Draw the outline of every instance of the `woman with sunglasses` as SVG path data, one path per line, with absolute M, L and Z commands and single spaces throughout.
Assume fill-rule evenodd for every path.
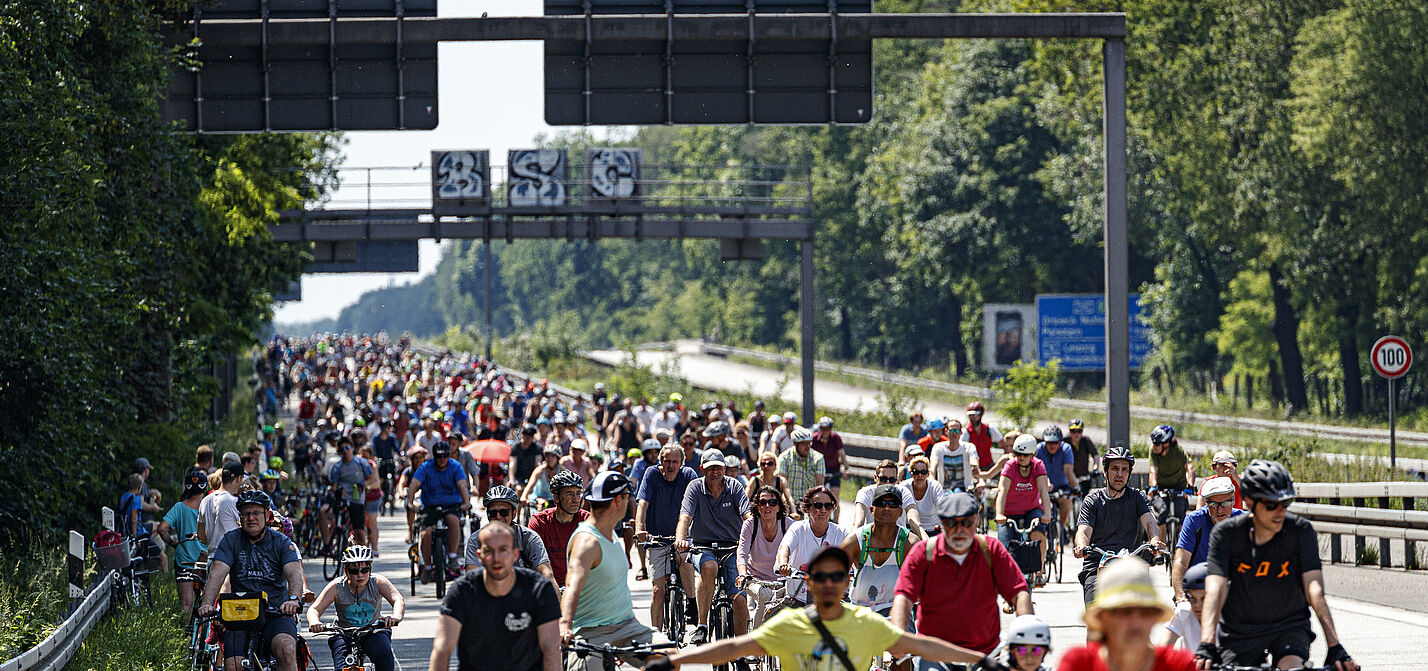
M 941 528 L 936 514 L 937 506 L 943 495 L 944 491 L 940 483 L 930 478 L 931 471 L 930 462 L 926 456 L 915 456 L 909 463 L 909 478 L 901 483 L 913 494 L 919 519 L 926 536 L 931 537 Z
M 799 512 L 793 508 L 793 500 L 787 478 L 779 472 L 776 454 L 772 451 L 766 450 L 759 454 L 757 465 L 758 469 L 754 473 L 748 484 L 748 489 L 755 490 L 764 487 L 771 487 L 778 491 L 783 501 L 782 509 L 795 520 L 801 519 Z
M 737 558 L 738 580 L 739 586 L 751 595 L 755 603 L 755 615 L 749 626 L 756 627 L 763 622 L 774 590 L 763 584 L 757 583 L 750 584 L 748 578 L 764 581 L 775 581 L 781 579 L 775 570 L 778 551 L 785 534 L 791 524 L 782 494 L 773 486 L 762 486 L 755 489 L 754 502 L 755 516 L 744 521 L 741 530 Z
M 377 620 L 385 620 L 386 627 L 394 627 L 404 619 L 405 605 L 403 597 L 387 578 L 372 572 L 373 553 L 368 546 L 354 545 L 347 548 L 343 556 L 344 572 L 328 584 L 307 611 L 310 632 L 321 632 L 326 628 L 319 618 L 328 605 L 335 605 L 338 626 L 345 627 L 363 627 Z M 394 671 L 395 659 L 392 651 L 390 630 L 378 630 L 367 636 L 361 645 L 377 671 Z M 334 659 L 341 659 L 347 655 L 346 641 L 340 636 L 332 636 L 328 642 Z M 392 605 L 393 613 L 388 617 L 382 618 L 383 600 Z
M 806 571 L 810 560 L 825 546 L 840 547 L 847 534 L 846 529 L 831 521 L 832 509 L 839 504 L 827 486 L 816 486 L 809 489 L 802 499 L 802 505 L 806 518 L 797 522 L 789 528 L 780 544 L 775 568 L 780 575 L 791 575 L 794 568 Z M 807 594 L 794 595 L 800 602 L 807 603 Z

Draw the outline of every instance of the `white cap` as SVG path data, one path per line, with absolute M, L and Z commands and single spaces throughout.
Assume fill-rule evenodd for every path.
M 588 444 L 584 439 L 576 438 L 570 442 L 570 448 L 572 451 L 578 449 L 582 451 L 588 451 Z
M 1225 463 L 1238 464 L 1237 459 L 1231 451 L 1227 450 L 1220 450 L 1213 455 L 1212 459 L 1212 463 Z
M 1234 482 L 1231 478 L 1223 476 L 1207 478 L 1201 485 L 1199 494 L 1202 498 L 1205 497 L 1226 494 L 1233 494 L 1236 490 Z

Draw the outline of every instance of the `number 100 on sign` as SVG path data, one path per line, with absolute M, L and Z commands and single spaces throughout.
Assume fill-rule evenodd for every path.
M 1397 336 L 1386 336 L 1376 341 L 1371 351 L 1371 358 L 1374 369 L 1380 376 L 1391 379 L 1402 377 L 1411 368 L 1413 357 L 1412 350 L 1404 340 Z

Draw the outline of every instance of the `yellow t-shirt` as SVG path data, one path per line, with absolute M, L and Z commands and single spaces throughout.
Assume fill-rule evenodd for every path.
M 778 657 L 783 669 L 790 671 L 845 671 L 836 654 L 828 649 L 818 631 L 812 624 L 801 608 L 789 608 L 780 612 L 752 633 L 754 640 L 769 654 Z M 843 603 L 843 615 L 836 619 L 823 621 L 835 641 L 844 648 L 855 669 L 868 669 L 874 656 L 879 655 L 895 644 L 903 634 L 886 619 L 866 607 Z

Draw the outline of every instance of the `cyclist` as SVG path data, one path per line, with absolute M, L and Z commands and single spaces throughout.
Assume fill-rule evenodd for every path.
M 397 480 L 397 490 L 402 500 L 406 500 L 406 494 L 411 487 L 413 475 L 427 459 L 429 452 L 425 449 L 418 445 L 413 445 L 406 450 L 408 466 L 403 469 Z M 405 510 L 408 533 L 405 542 L 410 543 L 412 539 L 411 530 L 415 523 L 415 515 L 416 511 L 414 506 L 406 505 Z
M 868 608 L 842 601 L 848 587 L 851 559 L 841 547 L 831 546 L 822 549 L 813 557 L 805 580 L 808 592 L 814 596 L 811 607 L 784 609 L 752 633 L 684 651 L 663 660 L 652 661 L 648 668 L 654 671 L 673 668 L 683 664 L 720 664 L 749 656 L 774 655 L 785 669 L 841 669 L 855 671 L 868 668 L 873 659 L 888 651 L 897 656 L 912 655 L 947 663 L 975 663 L 984 659 L 983 654 L 930 637 L 902 631 Z
M 1171 584 L 1178 603 L 1186 597 L 1181 585 L 1182 578 L 1190 566 L 1205 562 L 1208 557 L 1211 533 L 1215 525 L 1244 512 L 1234 506 L 1235 483 L 1226 477 L 1217 476 L 1206 479 L 1202 484 L 1199 494 L 1203 505 L 1186 516 L 1184 524 L 1176 541 L 1171 572 Z
M 519 502 L 514 490 L 503 485 L 495 485 L 484 494 L 483 503 L 490 524 L 500 522 L 511 525 L 517 536 L 516 548 L 519 552 L 517 566 L 535 571 L 553 581 L 554 577 L 549 557 L 544 544 L 539 535 L 528 528 L 521 526 L 516 522 L 515 515 Z M 471 571 L 481 566 L 480 553 L 481 547 L 478 533 L 473 535 L 468 539 L 465 551 L 465 570 Z
M 749 503 L 744 486 L 737 479 L 727 476 L 724 456 L 717 449 L 707 449 L 701 454 L 703 478 L 691 481 L 683 494 L 674 549 L 683 552 L 690 552 L 691 536 L 698 545 L 718 545 L 731 548 L 737 547 L 743 522 L 751 516 Z M 737 552 L 723 559 L 711 552 L 702 552 L 697 555 L 691 554 L 691 560 L 697 567 L 699 576 L 697 593 L 697 627 L 688 633 L 689 643 L 698 645 L 707 642 L 709 613 L 713 599 L 717 572 L 723 572 L 725 592 L 733 601 L 735 633 L 746 631 L 748 611 L 744 595 L 737 585 Z
M 836 499 L 839 495 L 842 478 L 849 477 L 847 458 L 842 437 L 833 429 L 834 423 L 831 417 L 820 417 L 816 426 L 811 447 L 823 456 L 825 467 L 825 484 L 833 493 Z M 833 521 L 838 523 L 840 516 L 840 509 L 834 508 Z
M 771 450 L 765 450 L 759 454 L 756 462 L 758 469 L 752 472 L 748 484 L 748 489 L 757 489 L 764 486 L 772 487 L 780 492 L 784 500 L 784 507 L 795 520 L 801 517 L 798 511 L 794 508 L 792 495 L 787 477 L 779 472 L 777 456 Z
M 423 565 L 422 575 L 423 581 L 429 580 L 435 568 L 434 559 L 431 555 L 431 531 L 439 516 L 444 515 L 447 525 L 449 555 L 446 559 L 446 565 L 455 565 L 459 560 L 456 550 L 460 547 L 461 526 L 457 513 L 449 509 L 455 505 L 462 513 L 471 509 L 468 475 L 460 465 L 451 459 L 451 447 L 443 440 L 432 445 L 432 460 L 425 462 L 412 474 L 406 497 L 407 509 L 415 509 L 414 496 L 421 491 L 423 519 L 420 542 Z
M 1005 635 L 1006 661 L 1010 671 L 1048 671 L 1042 662 L 1050 651 L 1051 639 L 1050 625 L 1038 615 L 1027 614 L 1015 617 L 1009 625 Z
M 566 584 L 567 548 L 572 536 L 581 523 L 587 520 L 591 513 L 581 509 L 581 490 L 584 484 L 579 476 L 570 471 L 561 471 L 551 478 L 550 484 L 554 497 L 555 505 L 533 515 L 529 522 L 529 528 L 540 536 L 547 551 L 556 583 L 563 588 Z
M 464 574 L 453 583 L 442 603 L 428 668 L 446 670 L 454 647 L 458 649 L 459 671 L 498 669 L 505 671 L 553 671 L 560 666 L 560 643 L 557 622 L 561 615 L 559 597 L 553 583 L 545 577 L 517 565 L 520 558 L 516 529 L 499 520 L 488 524 L 479 531 L 481 568 Z
M 228 532 L 240 527 L 240 522 L 236 505 L 237 497 L 242 490 L 243 469 L 239 463 L 225 463 L 221 471 L 219 486 L 203 499 L 199 511 L 200 515 L 197 532 L 200 540 L 209 546 L 215 546 Z
M 366 484 L 376 471 L 367 460 L 355 457 L 355 450 L 351 441 L 345 438 L 339 442 L 339 460 L 332 465 L 326 474 L 335 498 L 347 509 L 350 534 L 356 544 L 365 545 L 367 541 L 365 510 Z M 319 520 L 322 531 L 324 546 L 330 542 L 332 531 L 328 516 L 329 510 L 325 508 L 320 512 Z
M 992 445 L 1001 442 L 1002 434 L 996 428 L 984 423 L 983 420 L 985 409 L 982 403 L 974 401 L 968 405 L 967 410 L 968 421 L 966 428 L 967 440 L 976 446 L 979 463 L 992 463 L 993 459 L 991 451 Z
M 589 518 L 581 523 L 570 538 L 567 583 L 561 600 L 560 635 L 562 642 L 568 642 L 577 636 L 594 646 L 609 644 L 620 646 L 651 643 L 654 632 L 636 619 L 627 579 L 627 561 L 614 527 L 623 516 L 631 495 L 629 479 L 617 472 L 606 471 L 596 475 L 583 495 L 591 510 Z M 582 659 L 572 655 L 567 662 L 567 670 L 597 671 L 604 661 L 597 658 Z M 626 663 L 635 664 L 635 659 L 625 659 Z
M 1158 596 L 1150 576 L 1149 566 L 1136 556 L 1111 560 L 1103 573 L 1100 589 L 1084 614 L 1089 642 L 1067 651 L 1059 662 L 1058 671 L 1113 671 L 1134 670 L 1157 671 L 1194 671 L 1195 662 L 1189 651 L 1165 645 L 1154 646 L 1150 638 L 1153 628 L 1170 616 L 1170 609 Z M 1108 480 L 1114 477 L 1107 471 Z
M 296 671 L 296 623 L 291 616 L 297 614 L 305 583 L 301 562 L 292 542 L 286 537 L 265 525 L 272 504 L 263 492 L 249 490 L 238 495 L 237 506 L 241 526 L 229 532 L 218 541 L 209 562 L 209 574 L 199 612 L 200 617 L 212 615 L 216 610 L 214 604 L 227 579 L 234 592 L 265 592 L 271 599 L 282 598 L 279 610 L 284 617 L 269 618 L 259 632 L 229 630 L 224 635 L 225 665 L 226 671 L 240 671 L 250 635 L 262 635 L 278 664 L 279 671 Z
M 676 444 L 671 443 L 661 447 L 657 469 L 648 469 L 639 485 L 635 520 L 636 540 L 646 544 L 651 536 L 674 536 L 679 526 L 679 512 L 689 483 L 699 479 L 699 473 L 683 465 L 683 449 Z M 651 622 L 658 629 L 662 629 L 667 576 L 671 574 L 670 565 L 676 565 L 685 586 L 695 585 L 693 569 L 684 556 L 668 545 L 659 545 L 648 549 L 648 576 L 652 579 Z
M 1183 449 L 1179 446 L 1174 429 L 1169 425 L 1161 425 L 1152 430 L 1149 440 L 1151 444 L 1150 473 L 1151 493 L 1160 491 L 1163 503 L 1157 509 L 1157 521 L 1160 527 L 1161 535 L 1165 536 L 1167 521 L 1172 518 L 1182 523 L 1189 504 L 1184 492 L 1195 479 L 1194 466 Z
M 378 620 L 384 620 L 385 629 L 374 630 L 362 642 L 362 647 L 377 671 L 394 671 L 395 659 L 392 649 L 390 628 L 395 626 L 404 619 L 405 603 L 403 597 L 387 578 L 372 571 L 373 553 L 369 547 L 362 545 L 351 545 L 345 551 L 342 558 L 344 573 L 327 584 L 307 612 L 309 630 L 315 633 L 324 631 L 326 627 L 319 619 L 329 605 L 335 605 L 338 627 L 363 627 Z M 348 653 L 347 642 L 342 636 L 332 636 L 328 642 L 333 660 L 342 660 Z M 383 600 L 393 605 L 393 615 L 382 618 Z
M 924 536 L 934 535 L 937 529 L 936 510 L 945 493 L 940 483 L 931 478 L 931 463 L 925 455 L 910 457 L 908 471 L 909 477 L 901 482 L 907 492 L 911 494 L 917 510 L 917 517 L 923 528 Z
M 394 484 L 397 476 L 397 458 L 399 446 L 399 440 L 392 432 L 391 421 L 383 419 L 379 421 L 379 432 L 371 441 L 373 452 L 379 464 L 379 474 L 383 482 L 387 482 L 388 477 Z M 383 491 L 384 496 L 395 496 L 394 492 Z
M 1234 454 L 1228 450 L 1220 450 L 1215 453 L 1212 458 L 1211 468 L 1214 476 L 1221 476 L 1229 478 L 1235 484 L 1234 497 L 1234 507 L 1239 510 L 1244 508 L 1244 501 L 1240 490 L 1238 470 L 1238 461 Z
M 840 547 L 847 534 L 845 528 L 831 521 L 831 510 L 839 504 L 826 487 L 818 486 L 808 490 L 800 502 L 806 516 L 790 527 L 781 542 L 776 562 L 776 571 L 782 575 L 790 575 L 795 568 L 807 571 L 810 560 L 825 546 Z M 800 593 L 796 597 L 802 602 L 807 603 L 807 594 Z
M 545 505 L 552 504 L 554 497 L 551 486 L 551 481 L 556 474 L 563 470 L 559 463 L 562 454 L 558 446 L 551 445 L 543 448 L 542 453 L 542 463 L 536 466 L 524 487 L 521 498 L 523 504 L 534 504 L 537 510 L 543 509 Z
M 1326 598 L 1317 535 L 1311 522 L 1287 511 L 1295 496 L 1294 482 L 1287 469 L 1276 461 L 1254 460 L 1241 476 L 1241 488 L 1250 508 L 1249 514 L 1234 517 L 1214 526 L 1211 537 L 1200 645 L 1195 655 L 1202 670 L 1218 664 L 1249 666 L 1260 665 L 1268 653 L 1274 666 L 1283 669 L 1298 668 L 1307 662 L 1313 634 L 1309 622 L 1310 608 L 1316 614 L 1328 647 L 1325 664 L 1341 671 L 1356 671 L 1358 667 L 1340 641 Z M 1218 644 L 1212 635 L 1218 631 Z
M 1017 437 L 1012 449 L 1016 460 L 1007 464 L 1001 473 L 995 505 L 995 520 L 998 526 L 998 537 L 1002 544 L 1011 547 L 1014 531 L 1011 522 L 1025 529 L 1038 519 L 1043 527 L 1029 534 L 1039 545 L 1042 565 L 1044 565 L 1047 546 L 1045 530 L 1052 521 L 1049 477 L 1046 466 L 1036 455 L 1038 443 L 1034 436 L 1028 434 Z M 1045 585 L 1042 576 L 1038 576 L 1036 586 Z M 1063 455 L 1063 459 L 1069 457 L 1069 452 Z
M 1201 636 L 1201 620 L 1203 613 L 1205 591 L 1205 582 L 1208 572 L 1207 563 L 1197 563 L 1183 573 L 1180 589 L 1184 599 L 1177 601 L 1174 613 L 1158 637 L 1158 645 L 1174 645 L 1190 650 L 1199 644 Z
M 984 470 L 978 460 L 976 446 L 964 440 L 961 421 L 949 420 L 946 433 L 947 440 L 934 444 L 927 455 L 932 469 L 932 478 L 941 484 L 944 491 L 968 491 L 980 497 L 984 491 L 983 482 L 997 478 L 1009 456 L 1005 455 Z
M 897 464 L 890 459 L 884 459 L 876 465 L 874 482 L 860 489 L 855 497 L 855 510 L 853 518 L 853 528 L 860 527 L 871 518 L 875 492 L 884 484 L 895 486 L 901 495 L 901 513 L 896 521 L 898 525 L 908 527 L 915 536 L 914 540 L 926 537 L 915 498 L 906 485 L 899 484 Z
M 738 586 L 755 599 L 753 626 L 757 626 L 763 622 L 774 591 L 761 584 L 749 585 L 749 578 L 765 581 L 778 581 L 780 577 L 775 570 L 778 549 L 787 530 L 791 524 L 783 494 L 773 487 L 765 485 L 756 490 L 754 496 L 755 517 L 745 520 L 741 528 L 739 547 L 737 557 L 739 576 Z
M 1106 450 L 1102 458 L 1102 470 L 1108 482 L 1104 488 L 1095 489 L 1085 497 L 1079 512 L 1072 556 L 1085 559 L 1078 577 L 1083 589 L 1083 601 L 1089 605 L 1095 595 L 1099 558 L 1087 556 L 1087 547 L 1093 546 L 1110 553 L 1136 548 L 1142 531 L 1156 550 L 1164 551 L 1165 547 L 1145 492 L 1127 487 L 1135 458 L 1126 447 L 1114 444 Z
M 927 429 L 923 423 L 924 415 L 918 411 L 911 411 L 908 416 L 908 423 L 904 424 L 899 430 L 899 452 L 904 451 L 910 445 L 916 444 L 918 440 L 927 434 Z
M 1094 474 L 1099 474 L 1099 468 L 1098 451 L 1093 441 L 1084 434 L 1084 422 L 1078 418 L 1073 418 L 1068 422 L 1067 433 L 1067 441 L 1071 446 L 1074 458 L 1074 472 L 1079 483 L 1080 494 L 1084 497 L 1091 489 L 1093 485 Z
M 841 543 L 841 547 L 854 561 L 855 578 L 852 585 L 851 598 L 853 603 L 867 607 L 883 617 L 889 617 L 894 599 L 894 591 L 901 567 L 911 545 L 919 540 L 897 521 L 903 510 L 904 498 L 900 488 L 893 484 L 879 484 L 872 494 L 872 521 L 852 531 Z
M 508 469 L 511 475 L 513 488 L 519 492 L 523 490 L 542 461 L 543 455 L 543 446 L 535 440 L 538 431 L 533 424 L 527 424 L 520 427 L 520 435 L 512 444 Z
M 1072 511 L 1070 495 L 1073 487 L 1077 482 L 1074 467 L 1073 449 L 1063 439 L 1062 430 L 1057 426 L 1053 425 L 1043 430 L 1043 441 L 1037 445 L 1036 458 L 1041 461 L 1046 471 L 1053 499 L 1059 508 L 1059 519 L 1061 524 L 1069 524 Z
M 178 566 L 192 566 L 207 549 L 201 541 L 187 539 L 197 532 L 200 504 L 208 490 L 208 480 L 201 469 L 191 468 L 185 475 L 181 497 L 170 509 L 155 529 L 155 534 L 169 546 L 175 548 L 175 560 Z M 177 584 L 182 606 L 186 613 L 192 608 L 196 583 L 178 579 Z M 176 578 L 183 578 L 186 574 L 175 572 Z
M 560 466 L 580 477 L 583 482 L 590 482 L 598 471 L 598 467 L 594 461 L 586 456 L 588 445 L 584 439 L 576 438 L 570 441 L 568 455 L 564 456 L 559 460 Z

